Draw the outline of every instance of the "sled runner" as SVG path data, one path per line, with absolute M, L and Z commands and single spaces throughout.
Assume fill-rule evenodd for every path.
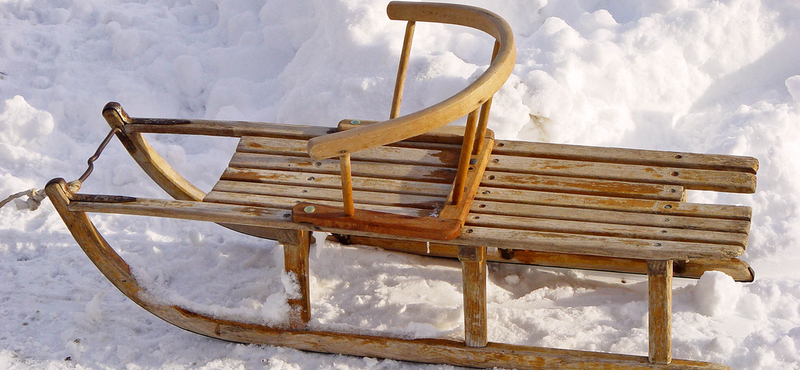
M 62 179 L 53 179 L 45 189 L 75 239 L 102 273 L 129 298 L 153 314 L 181 328 L 223 340 L 291 347 L 303 350 L 472 367 L 601 369 L 671 368 L 724 369 L 724 365 L 671 359 L 671 286 L 673 276 L 698 277 L 707 270 L 721 270 L 741 281 L 752 281 L 752 269 L 738 258 L 746 248 L 751 214 L 749 206 L 686 203 L 686 190 L 751 193 L 755 191 L 758 162 L 755 158 L 496 140 L 487 125 L 493 95 L 511 74 L 516 54 L 511 28 L 499 16 L 479 8 L 447 4 L 391 2 L 386 10 L 391 19 L 408 21 L 389 121 L 376 122 L 348 118 L 335 128 L 252 122 L 133 118 L 119 104 L 109 103 L 102 112 L 119 140 L 148 175 L 174 199 L 170 200 L 78 193 Z M 286 270 L 297 277 L 300 297 L 290 299 L 290 321 L 287 327 L 269 327 L 213 317 L 151 299 L 122 258 L 106 242 L 87 216 L 87 212 L 127 214 L 215 222 L 243 233 L 279 241 L 283 245 Z M 414 340 L 310 330 L 306 327 L 310 317 L 308 258 L 311 231 L 332 232 L 339 240 L 407 252 L 457 258 L 462 262 L 464 300 L 465 340 L 423 339 Z M 649 275 L 649 357 L 511 345 L 487 342 L 486 261 L 507 262 L 645 274 Z M 464 90 L 429 108 L 400 117 L 399 112 L 407 63 L 416 22 L 436 22 L 470 27 L 489 33 L 496 41 L 490 67 Z M 143 133 L 225 136 L 241 138 L 235 154 L 218 182 L 207 195 L 179 175 L 144 141 Z M 466 115 L 466 127 L 445 126 Z

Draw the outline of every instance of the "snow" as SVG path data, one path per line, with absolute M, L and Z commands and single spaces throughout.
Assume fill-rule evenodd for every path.
M 504 16 L 514 29 L 519 56 L 513 74 L 495 98 L 490 125 L 500 138 L 754 156 L 760 160 L 758 191 L 752 195 L 689 194 L 692 201 L 740 203 L 754 208 L 750 242 L 744 257 L 756 270 L 757 281 L 745 285 L 713 271 L 696 280 L 676 280 L 673 323 L 674 357 L 717 362 L 744 369 L 800 369 L 800 144 L 800 6 L 795 0 L 500 0 L 463 0 Z M 54 176 L 74 180 L 85 170 L 86 161 L 109 130 L 99 113 L 106 101 L 119 101 L 133 116 L 250 120 L 333 126 L 342 118 L 379 119 L 387 117 L 404 25 L 385 18 L 385 1 L 361 0 L 236 1 L 232 0 L 7 0 L 0 3 L 0 196 L 43 185 Z M 35 212 L 6 207 L 0 211 L 0 369 L 242 369 L 371 369 L 452 368 L 364 358 L 306 353 L 284 348 L 238 345 L 197 336 L 164 323 L 123 297 L 84 256 L 48 202 Z M 116 215 L 94 215 L 95 224 L 158 297 L 214 315 L 236 315 L 254 323 L 286 322 L 287 298 L 296 293 L 296 280 L 284 273 L 281 247 L 203 223 Z M 312 327 L 352 332 L 384 332 L 400 337 L 463 337 L 459 263 L 332 244 L 319 237 L 311 252 Z M 488 278 L 490 341 L 646 355 L 646 282 L 638 277 L 491 264 Z M 417 28 L 402 112 L 416 111 L 454 93 L 486 67 L 491 39 L 456 27 L 419 24 Z M 153 136 L 148 140 L 175 168 L 202 189 L 208 191 L 226 165 L 237 141 L 220 138 Z M 167 197 L 139 169 L 118 142 L 111 142 L 82 191 L 136 196 Z

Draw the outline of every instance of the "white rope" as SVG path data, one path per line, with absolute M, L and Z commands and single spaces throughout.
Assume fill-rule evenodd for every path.
M 28 209 L 28 210 L 33 211 L 37 210 L 41 204 L 41 203 L 47 196 L 43 190 L 32 188 L 31 189 L 13 194 L 0 202 L 0 208 L 11 202 L 13 200 L 15 200 L 15 204 L 18 210 Z M 82 184 L 80 180 L 77 180 L 67 183 L 67 190 L 73 194 L 77 193 L 80 189 Z M 28 199 L 24 200 L 17 199 L 27 195 Z
M 0 208 L 1 208 L 13 200 L 20 198 L 27 195 L 29 199 L 25 200 L 17 200 L 15 203 L 18 210 L 26 209 L 26 208 L 32 211 L 36 210 L 40 205 L 42 201 L 46 196 L 45 191 L 33 188 L 28 190 L 16 193 L 10 196 L 1 202 L 0 203 Z

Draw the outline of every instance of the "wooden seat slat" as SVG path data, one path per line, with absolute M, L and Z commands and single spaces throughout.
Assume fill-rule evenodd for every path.
M 603 196 L 651 199 L 680 201 L 684 193 L 683 187 L 674 185 L 639 183 L 610 180 L 576 178 L 544 175 L 491 171 L 486 171 L 480 184 L 486 187 L 519 189 Z
M 524 204 L 514 203 L 512 207 L 506 202 L 484 201 L 472 203 L 471 214 L 489 214 L 544 218 L 556 220 L 568 220 L 618 224 L 623 225 L 635 225 L 659 227 L 741 233 L 749 233 L 750 221 L 713 218 L 655 214 L 623 211 L 618 211 L 574 208 L 557 206 Z
M 475 198 L 476 202 L 487 201 L 497 201 L 520 204 L 557 205 L 578 208 L 623 211 L 660 214 L 741 220 L 746 221 L 750 219 L 751 211 L 750 207 L 723 205 L 651 200 L 647 199 L 619 198 L 574 194 L 555 193 L 514 189 L 492 188 L 480 186 Z
M 540 158 L 528 158 L 524 157 L 493 154 L 487 170 L 562 176 L 572 176 L 582 178 L 592 178 L 627 181 L 680 185 L 688 189 L 717 191 L 741 193 L 751 193 L 755 191 L 756 179 L 754 174 L 739 172 L 696 169 L 688 169 L 625 164 L 589 162 L 571 160 Z
M 466 226 L 476 226 L 523 230 L 551 232 L 586 235 L 611 236 L 638 239 L 665 240 L 735 245 L 746 247 L 748 234 L 744 233 L 718 232 L 714 231 L 665 228 L 579 221 L 557 220 L 542 218 L 522 217 L 485 214 L 470 214 L 467 219 Z
M 682 187 L 673 185 L 636 183 L 612 180 L 573 178 L 556 176 L 487 171 L 482 180 L 484 184 L 495 186 L 560 192 L 609 196 L 634 197 L 649 199 L 680 200 L 682 195 Z M 381 147 L 367 150 L 354 154 L 352 158 L 353 174 L 380 177 L 393 173 L 395 177 L 409 179 L 407 176 L 397 177 L 398 174 L 406 174 L 412 171 L 422 175 L 428 182 L 432 178 L 450 182 L 452 172 L 442 172 L 438 167 L 455 164 L 458 152 L 454 152 Z M 246 138 L 242 139 L 238 152 L 231 161 L 231 166 L 259 168 L 296 169 L 333 174 L 338 173 L 340 167 L 336 159 L 315 161 L 305 156 L 301 141 L 264 138 Z M 411 165 L 416 162 L 422 162 L 413 169 L 403 166 L 392 169 L 385 163 L 394 163 Z M 371 162 L 380 162 L 379 166 Z M 360 164 L 361 160 L 369 162 Z M 425 163 L 431 167 L 426 168 Z
M 224 204 L 232 204 L 242 206 L 252 206 L 281 209 L 290 212 L 295 205 L 304 201 L 305 198 L 277 196 L 216 191 L 208 194 L 204 202 L 208 202 Z M 381 205 L 376 204 L 356 203 L 360 209 L 375 211 L 386 212 L 401 215 L 420 217 L 427 217 L 432 215 L 431 210 L 424 209 Z M 314 203 L 329 206 L 342 207 L 341 199 L 337 201 L 327 200 L 315 200 Z M 292 226 L 283 226 L 286 228 L 292 228 Z
M 310 187 L 323 187 L 341 189 L 341 180 L 338 175 L 324 174 L 320 173 L 284 171 L 229 167 L 221 176 L 221 180 L 273 184 L 283 184 Z M 353 186 L 354 190 L 395 192 L 402 194 L 411 194 L 446 197 L 450 193 L 451 185 L 447 183 L 438 183 L 419 181 L 404 181 L 400 180 L 368 177 L 353 177 Z
M 405 164 L 421 166 L 448 167 L 456 167 L 458 163 L 460 148 L 453 148 L 456 150 L 439 150 L 421 149 L 410 147 L 403 147 L 384 146 L 367 149 L 351 154 L 351 161 L 362 161 Z M 237 148 L 237 152 L 246 153 L 260 153 L 302 157 L 309 159 L 306 150 L 306 141 L 275 138 L 255 137 L 244 137 Z
M 497 140 L 492 153 L 503 155 L 508 155 L 585 161 L 652 166 L 730 171 L 742 172 L 755 174 L 758 168 L 758 160 L 752 157 L 712 154 L 704 154 L 633 149 L 600 147 L 577 145 L 503 140 Z
M 232 181 L 220 181 L 215 186 L 213 191 L 262 195 L 269 195 L 281 197 L 291 197 L 308 201 L 325 200 L 342 201 L 342 193 L 340 189 L 312 187 L 301 187 L 290 185 L 247 183 Z M 445 198 L 441 196 L 437 197 L 429 196 L 401 194 L 382 191 L 363 191 L 355 190 L 354 196 L 360 204 L 373 204 L 426 209 L 430 211 L 442 208 Z
M 743 247 L 736 245 L 712 244 L 704 243 L 635 239 L 616 237 L 557 233 L 497 228 L 477 227 L 465 227 L 457 241 L 466 242 L 472 245 L 500 245 L 507 248 L 547 252 L 562 253 L 657 260 L 708 258 L 731 258 L 740 256 L 744 251 Z
M 456 168 L 430 167 L 383 163 L 367 163 L 359 161 L 352 161 L 352 176 L 397 179 L 446 183 L 452 183 L 456 172 Z M 274 169 L 332 174 L 339 174 L 339 164 L 337 160 L 325 160 L 313 161 L 308 158 L 263 154 L 235 153 L 229 165 L 231 167 L 258 169 Z

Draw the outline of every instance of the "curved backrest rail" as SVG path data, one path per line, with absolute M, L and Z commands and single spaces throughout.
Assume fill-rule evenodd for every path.
M 424 133 L 447 124 L 470 113 L 490 99 L 509 77 L 514 66 L 516 55 L 512 31 L 506 22 L 495 14 L 486 10 L 474 7 L 451 4 L 393 2 L 386 8 L 390 19 L 398 20 L 434 22 L 465 26 L 481 30 L 494 37 L 499 45 L 497 54 L 487 70 L 475 81 L 467 87 L 446 100 L 419 111 L 375 124 L 311 139 L 308 144 L 308 153 L 312 159 L 323 159 L 404 140 Z

